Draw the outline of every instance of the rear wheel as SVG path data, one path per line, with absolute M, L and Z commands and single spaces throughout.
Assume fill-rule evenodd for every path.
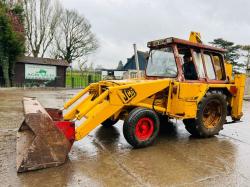
M 124 136 L 128 143 L 134 147 L 136 148 L 145 147 L 151 145 L 156 138 L 158 134 L 159 130 L 159 124 L 160 124 L 158 116 L 154 111 L 148 109 L 142 108 L 136 108 L 130 112 L 128 118 L 124 121 L 123 130 Z
M 218 134 L 221 129 L 223 128 L 223 124 L 225 123 L 227 112 L 227 106 L 226 97 L 222 92 L 218 91 L 211 91 L 213 92 L 208 92 L 201 101 L 198 106 L 197 116 L 196 119 L 187 119 L 182 121 L 185 125 L 186 130 L 191 134 L 195 136 L 204 137 L 209 137 Z
M 199 133 L 197 129 L 196 128 L 195 123 L 195 119 L 185 119 L 184 121 L 183 119 L 184 126 L 185 124 L 185 129 L 192 135 L 196 137 L 200 136 L 199 135 Z

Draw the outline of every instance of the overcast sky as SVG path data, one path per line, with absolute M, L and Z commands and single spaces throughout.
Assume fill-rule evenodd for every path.
M 222 37 L 227 40 L 232 41 L 238 44 L 250 44 L 250 0 L 60 0 L 67 9 L 75 9 L 87 18 L 91 24 L 93 30 L 100 42 L 100 47 L 96 53 L 91 58 L 95 65 L 101 65 L 106 68 L 116 68 L 120 59 L 125 63 L 127 58 L 133 56 L 133 49 L 132 44 L 136 42 L 138 50 L 147 51 L 146 45 L 148 41 L 172 36 L 184 39 L 188 39 L 190 31 L 197 31 L 202 33 L 202 40 L 206 43 L 213 40 L 215 38 Z

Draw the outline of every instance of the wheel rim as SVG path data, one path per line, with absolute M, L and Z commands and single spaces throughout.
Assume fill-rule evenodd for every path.
M 142 118 L 137 122 L 135 130 L 135 134 L 138 139 L 142 141 L 144 141 L 150 138 L 153 133 L 154 129 L 154 123 L 152 119 L 148 118 L 144 117 L 146 118 Z
M 208 102 L 206 106 L 204 107 L 203 114 L 203 123 L 205 127 L 209 129 L 214 128 L 218 125 L 221 119 L 222 113 L 222 107 L 219 101 L 215 100 Z

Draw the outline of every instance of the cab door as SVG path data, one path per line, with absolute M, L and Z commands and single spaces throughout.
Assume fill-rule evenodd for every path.
M 192 118 L 196 117 L 197 105 L 198 101 L 203 97 L 205 93 L 207 88 L 206 79 L 206 72 L 204 68 L 201 51 L 199 50 L 190 49 L 190 47 L 182 46 L 178 48 L 178 57 L 181 67 L 187 66 L 189 65 L 194 67 L 192 68 L 186 68 L 194 73 L 194 76 L 185 76 L 185 71 L 183 67 L 182 72 L 184 75 L 183 79 L 180 81 L 173 82 L 171 90 L 171 98 L 168 99 L 172 102 L 168 104 L 168 110 L 169 114 L 177 118 L 181 118 L 183 119 L 188 118 Z M 192 55 L 188 62 L 184 62 L 185 55 Z M 193 80 L 186 79 L 191 77 Z

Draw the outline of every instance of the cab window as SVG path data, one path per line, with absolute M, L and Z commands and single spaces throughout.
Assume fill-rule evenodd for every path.
M 181 58 L 182 68 L 185 79 L 186 80 L 196 80 L 198 79 L 198 75 L 197 74 L 196 69 L 190 48 L 189 46 L 179 45 L 178 48 L 179 57 Z
M 205 78 L 206 77 L 203 64 L 202 59 L 201 53 L 198 51 L 194 51 L 193 56 L 194 54 L 194 58 L 196 65 L 199 77 L 201 78 Z
M 147 66 L 146 71 L 147 76 L 157 76 L 168 77 L 172 78 L 177 76 L 177 67 L 172 47 L 165 47 L 167 48 L 157 49 L 151 50 L 149 57 Z
M 216 80 L 216 76 L 215 73 L 212 59 L 210 55 L 208 54 L 204 54 L 204 59 L 206 68 L 207 74 L 208 79 L 212 80 Z
M 221 55 L 217 54 L 212 54 L 212 56 L 214 64 L 215 71 L 217 79 L 218 80 L 225 80 L 224 72 L 223 67 L 223 59 Z

